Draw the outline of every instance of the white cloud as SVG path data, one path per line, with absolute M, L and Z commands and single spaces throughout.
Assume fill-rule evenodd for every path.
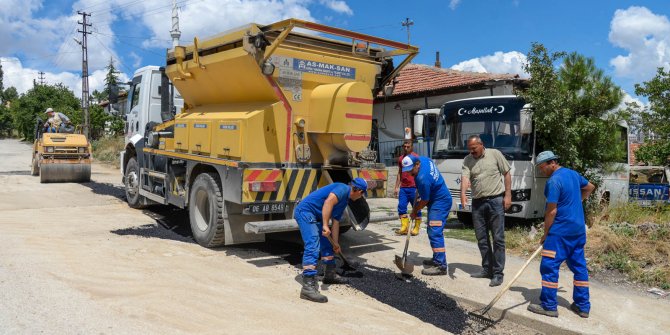
M 171 46 L 170 30 L 171 26 L 170 14 L 172 2 L 164 0 L 129 1 L 125 0 L 76 0 L 70 8 L 59 8 L 64 14 L 39 17 L 37 13 L 42 9 L 45 0 L 2 0 L 3 8 L 0 12 L 0 20 L 4 33 L 0 33 L 0 55 L 4 60 L 6 82 L 16 87 L 21 93 L 32 87 L 32 81 L 40 70 L 47 73 L 47 81 L 61 81 L 80 95 L 81 47 L 75 40 L 81 41 L 82 35 L 76 31 L 82 27 L 76 22 L 83 18 L 75 12 L 82 10 L 92 15 L 88 19 L 92 26 L 88 28 L 94 33 L 88 35 L 88 60 L 91 90 L 102 87 L 98 73 L 103 73 L 111 58 L 126 71 L 142 66 L 142 51 L 163 54 L 163 50 L 155 51 L 150 48 L 166 48 Z M 337 15 L 352 15 L 353 11 L 343 0 L 201 0 L 197 1 L 181 1 L 180 20 L 181 40 L 187 44 L 196 36 L 203 38 L 253 22 L 265 24 L 289 18 L 317 21 L 310 12 L 310 6 L 321 6 L 329 8 Z M 141 45 L 121 57 L 114 47 L 122 45 Z M 138 31 L 127 34 L 136 36 L 117 36 L 114 30 L 122 22 L 126 31 Z M 10 78 L 7 70 L 10 66 L 12 70 Z M 146 39 L 137 39 L 142 33 Z
M 313 2 L 309 0 L 268 0 L 250 1 L 228 0 L 201 0 L 203 1 L 185 3 L 179 11 L 180 21 L 181 41 L 192 41 L 195 36 L 202 38 L 208 37 L 230 29 L 242 26 L 252 22 L 260 24 L 267 24 L 290 18 L 294 18 L 312 21 L 316 21 L 307 7 Z M 146 0 L 138 5 L 126 8 L 124 12 L 125 18 L 131 20 L 140 20 L 150 31 L 152 36 L 142 43 L 144 47 L 158 47 L 165 48 L 171 46 L 170 38 L 171 21 L 165 18 L 166 13 L 170 12 L 170 8 L 165 8 L 165 0 Z M 222 17 L 227 17 L 223 21 Z
M 628 51 L 628 55 L 619 55 L 609 61 L 614 68 L 617 76 L 634 79 L 638 81 L 650 79 L 655 73 L 657 67 L 663 67 L 670 68 L 670 22 L 667 16 L 654 14 L 648 8 L 632 6 L 627 9 L 616 11 L 610 25 L 609 39 L 612 44 Z
M 24 93 L 33 87 L 33 80 L 37 80 L 39 75 L 40 70 L 28 67 L 24 67 L 20 60 L 16 58 L 0 57 L 4 74 L 3 82 L 5 89 L 12 86 L 16 88 L 19 94 Z M 59 72 L 44 72 L 45 83 L 51 85 L 61 83 L 71 89 L 77 97 L 81 97 L 82 80 L 80 74 L 65 71 Z M 89 74 L 89 86 L 90 92 L 104 89 L 104 80 L 108 70 L 103 68 L 94 71 Z M 120 73 L 118 79 L 122 82 L 129 81 L 127 75 Z
M 353 10 L 349 7 L 345 1 L 335 0 L 320 0 L 320 3 L 324 5 L 334 11 L 338 13 L 349 15 L 353 15 Z
M 493 54 L 464 61 L 452 66 L 451 69 L 474 72 L 495 73 L 505 73 L 518 74 L 523 77 L 527 77 L 529 75 L 523 71 L 523 66 L 526 62 L 526 57 L 524 54 L 517 51 L 512 51 L 504 53 L 502 51 L 498 51 Z
M 461 0 L 450 0 L 449 7 L 453 10 L 455 10 L 458 5 L 460 4 Z

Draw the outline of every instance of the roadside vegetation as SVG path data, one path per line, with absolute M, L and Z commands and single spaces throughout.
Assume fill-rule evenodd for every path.
M 593 274 L 604 274 L 613 271 L 619 272 L 632 282 L 666 290 L 670 290 L 670 206 L 644 208 L 632 203 L 618 207 L 601 209 L 587 214 L 590 223 L 585 251 L 589 270 Z M 506 248 L 508 253 L 522 257 L 527 257 L 538 247 L 543 230 L 542 221 L 535 224 L 508 224 L 506 232 Z M 445 237 L 475 242 L 474 230 L 469 226 L 462 229 L 450 229 L 445 232 Z
M 97 140 L 93 140 L 92 143 L 93 157 L 96 161 L 111 165 L 119 169 L 120 164 L 119 159 L 119 154 L 124 148 L 124 136 L 106 136 Z

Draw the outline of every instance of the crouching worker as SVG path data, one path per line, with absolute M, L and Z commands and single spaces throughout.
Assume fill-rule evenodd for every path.
M 328 301 L 326 296 L 320 294 L 316 277 L 316 271 L 319 254 L 326 267 L 323 284 L 346 284 L 347 280 L 336 273 L 336 265 L 333 253 L 340 251 L 339 240 L 339 223 L 350 199 L 354 201 L 367 194 L 367 182 L 361 178 L 356 178 L 348 185 L 341 183 L 334 183 L 321 188 L 311 193 L 298 204 L 294 211 L 294 217 L 298 224 L 304 244 L 303 265 L 303 286 L 300 294 L 300 298 L 316 302 L 324 303 Z M 331 236 L 335 245 L 330 244 L 327 236 Z M 332 220 L 332 228 L 328 228 L 328 222 Z

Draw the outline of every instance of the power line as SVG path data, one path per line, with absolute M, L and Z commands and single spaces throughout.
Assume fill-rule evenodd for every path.
M 172 10 L 172 5 L 170 4 L 171 5 L 166 5 L 153 8 L 146 11 L 141 14 L 142 17 L 150 16 L 153 15 L 158 14 Z M 100 21 L 96 21 L 96 24 L 108 23 L 114 21 L 115 19 L 113 18 L 112 18 Z M 194 0 L 182 0 L 177 2 L 177 5 L 181 6 L 188 2 L 192 1 Z M 109 10 L 110 12 L 113 10 L 117 9 L 118 7 Z M 201 0 L 199 1 L 203 1 L 205 0 Z
M 134 72 L 126 66 L 118 57 L 115 57 L 114 53 L 106 46 L 104 44 L 96 35 L 93 35 L 93 36 L 103 48 L 109 52 L 110 56 L 114 58 L 118 63 L 131 73 Z

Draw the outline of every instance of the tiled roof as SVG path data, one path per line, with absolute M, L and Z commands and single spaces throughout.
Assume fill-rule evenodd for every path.
M 519 77 L 514 74 L 499 74 L 468 72 L 435 67 L 427 65 L 415 64 L 409 64 L 400 71 L 398 76 L 396 85 L 392 95 L 394 96 L 419 92 L 436 91 L 451 88 L 461 87 L 476 84 L 480 84 L 492 80 L 511 80 Z

